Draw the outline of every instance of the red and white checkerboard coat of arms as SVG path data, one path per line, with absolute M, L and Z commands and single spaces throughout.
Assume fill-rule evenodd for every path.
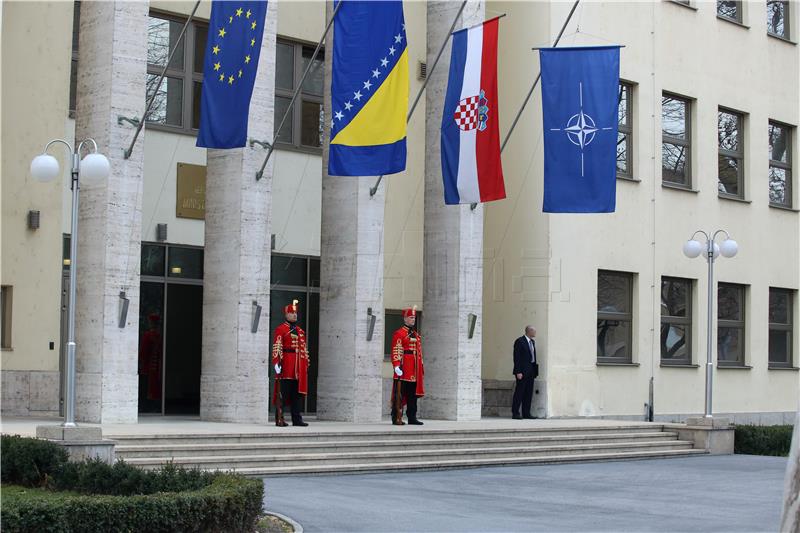
M 486 130 L 488 118 L 488 109 L 487 102 L 484 91 L 482 89 L 479 95 L 472 96 L 461 100 L 454 113 L 454 120 L 459 128 L 464 131 L 469 131 L 477 128 L 480 131 Z

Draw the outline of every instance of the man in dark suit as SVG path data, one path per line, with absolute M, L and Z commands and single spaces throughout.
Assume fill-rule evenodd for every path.
M 531 412 L 531 408 L 534 380 L 538 375 L 538 364 L 535 339 L 537 330 L 532 326 L 528 325 L 525 329 L 525 334 L 515 340 L 513 351 L 514 367 L 513 371 L 516 381 L 512 404 L 512 419 L 535 419 Z M 520 407 L 522 407 L 522 412 L 520 415 Z

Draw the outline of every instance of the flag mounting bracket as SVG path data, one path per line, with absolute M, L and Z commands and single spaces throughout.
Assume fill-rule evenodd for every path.
M 263 141 L 252 138 L 249 138 L 248 141 L 249 146 L 252 148 L 256 145 L 258 145 L 267 150 L 271 152 L 273 148 L 273 145 L 266 141 Z M 256 181 L 259 181 L 263 176 L 263 168 L 256 173 Z

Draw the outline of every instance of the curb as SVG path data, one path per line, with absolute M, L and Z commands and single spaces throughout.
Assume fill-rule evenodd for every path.
M 289 517 L 285 515 L 276 512 L 270 511 L 264 511 L 263 514 L 267 515 L 274 516 L 285 521 L 291 525 L 295 533 L 303 533 L 304 530 L 301 524 Z

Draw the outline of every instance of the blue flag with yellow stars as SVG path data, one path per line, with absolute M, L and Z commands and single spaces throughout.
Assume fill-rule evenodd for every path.
M 342 176 L 370 176 L 402 172 L 406 166 L 406 120 L 409 86 L 407 45 L 402 1 L 341 0 L 342 4 L 334 20 L 331 93 L 332 97 L 330 147 L 328 167 L 328 174 Z
M 205 53 L 200 125 L 196 146 L 210 148 L 233 148 L 246 146 L 249 107 L 257 70 L 267 9 L 267 1 L 245 1 L 213 0 Z

